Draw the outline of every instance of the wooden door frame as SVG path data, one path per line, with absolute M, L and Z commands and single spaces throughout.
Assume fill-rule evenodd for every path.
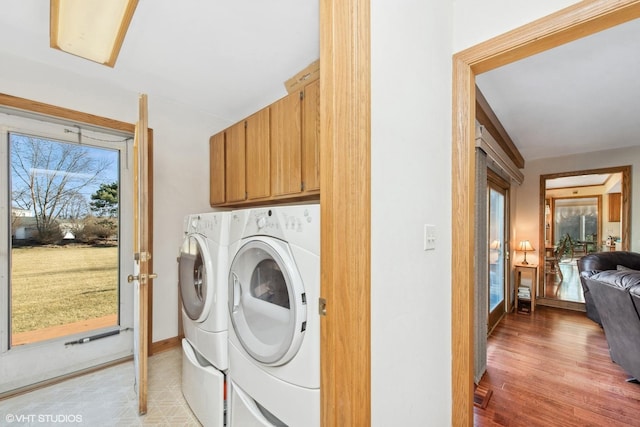
M 458 53 L 453 56 L 453 112 L 452 163 L 452 265 L 458 266 L 452 272 L 452 423 L 456 426 L 473 426 L 473 339 L 474 287 L 473 283 L 474 211 L 475 166 L 474 162 L 475 118 L 475 75 L 485 72 L 640 17 L 640 0 L 601 1 L 586 0 Z
M 321 266 L 321 295 L 326 301 L 326 315 L 321 317 L 321 425 L 326 427 L 341 426 L 369 426 L 371 422 L 370 267 L 371 238 L 370 225 L 370 121 L 370 0 L 322 0 L 320 5 L 320 98 Z

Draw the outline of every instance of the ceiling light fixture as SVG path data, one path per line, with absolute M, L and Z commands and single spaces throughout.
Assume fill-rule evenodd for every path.
M 50 47 L 112 67 L 114 66 L 128 28 L 139 0 L 50 0 Z

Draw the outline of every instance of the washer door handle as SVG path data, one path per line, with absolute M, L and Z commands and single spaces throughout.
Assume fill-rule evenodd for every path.
M 236 274 L 232 272 L 233 280 L 233 301 L 232 312 L 237 312 L 240 302 L 242 289 L 238 278 Z

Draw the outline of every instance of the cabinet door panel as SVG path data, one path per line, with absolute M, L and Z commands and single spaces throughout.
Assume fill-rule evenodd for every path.
M 245 154 L 246 150 L 245 141 L 245 122 L 243 121 L 229 128 L 225 131 L 226 143 L 226 169 L 225 173 L 226 181 L 226 196 L 227 202 L 241 201 L 245 200 L 246 196 Z
M 299 92 L 285 97 L 271 105 L 270 109 L 271 119 L 270 131 L 271 135 L 271 189 L 274 196 L 301 192 L 301 170 L 301 104 Z
M 609 222 L 620 222 L 621 218 L 621 193 L 610 193 L 608 197 L 609 207 L 609 213 L 608 217 Z
M 270 194 L 270 161 L 269 108 L 265 108 L 249 117 L 247 120 L 246 135 L 246 181 L 247 199 L 254 199 L 268 197 Z
M 304 187 L 304 191 L 318 190 L 320 187 L 320 166 L 319 143 L 320 124 L 319 115 L 319 79 L 305 87 L 304 91 L 303 106 L 303 125 L 302 148 L 302 172 Z
M 221 133 L 214 135 L 210 138 L 210 204 L 213 205 L 220 204 L 225 202 L 225 136 L 223 131 Z

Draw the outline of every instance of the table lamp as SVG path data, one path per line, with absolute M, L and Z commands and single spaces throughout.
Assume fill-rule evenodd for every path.
M 519 243 L 517 250 L 524 252 L 524 259 L 522 262 L 523 265 L 527 265 L 528 263 L 526 259 L 526 253 L 529 251 L 534 251 L 534 249 L 530 243 L 529 240 L 524 240 Z

